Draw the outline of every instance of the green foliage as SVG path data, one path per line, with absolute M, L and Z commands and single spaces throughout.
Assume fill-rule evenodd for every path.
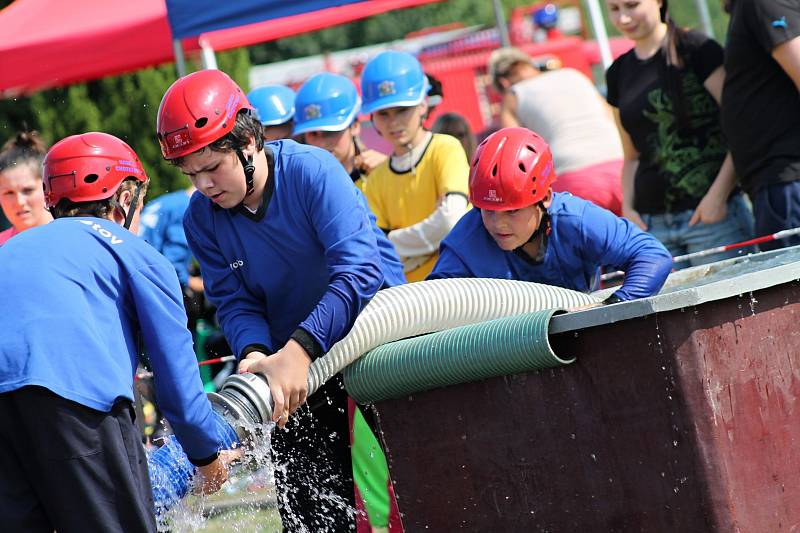
M 250 57 L 253 64 L 265 64 L 300 57 L 401 39 L 408 33 L 427 27 L 459 22 L 466 26 L 479 25 L 493 26 L 495 22 L 492 2 L 488 0 L 450 0 L 423 6 L 417 8 L 395 11 L 340 26 L 250 47 Z M 695 0 L 670 0 L 670 11 L 674 19 L 682 26 L 701 28 Z M 717 0 L 707 0 L 717 40 L 723 42 L 728 20 Z M 534 4 L 537 0 L 501 0 L 507 18 L 514 7 Z M 581 0 L 586 24 L 589 25 L 588 10 L 585 0 Z M 605 17 L 607 29 L 611 35 L 619 35 Z M 599 0 L 601 5 L 605 11 L 605 0 Z
M 155 134 L 156 114 L 163 94 L 176 77 L 174 65 L 165 65 L 132 73 L 40 92 L 28 97 L 0 101 L 0 144 L 24 127 L 38 129 L 49 144 L 69 135 L 90 131 L 102 131 L 118 136 L 130 144 L 140 157 L 152 181 L 149 197 L 153 198 L 165 192 L 185 187 L 187 183 L 184 177 L 173 167 L 163 160 Z M 246 90 L 250 62 L 245 48 L 217 55 L 220 68 L 228 73 Z
M 351 23 L 310 33 L 250 47 L 252 64 L 262 64 L 384 42 L 403 38 L 406 34 L 427 27 L 459 22 L 467 26 L 479 24 L 494 25 L 494 12 L 491 0 L 451 0 L 415 8 L 393 11 Z M 533 4 L 537 0 L 501 0 L 507 15 L 513 7 Z

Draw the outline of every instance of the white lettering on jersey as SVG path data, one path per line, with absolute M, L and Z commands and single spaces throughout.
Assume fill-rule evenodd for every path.
M 245 263 L 241 260 L 235 260 L 229 265 L 232 270 L 234 270 L 243 266 L 244 264 Z
M 91 221 L 83 220 L 78 221 L 85 225 L 91 226 L 91 228 L 98 232 L 102 236 L 110 240 L 111 244 L 114 245 L 122 243 L 123 241 L 107 230 L 98 224 Z

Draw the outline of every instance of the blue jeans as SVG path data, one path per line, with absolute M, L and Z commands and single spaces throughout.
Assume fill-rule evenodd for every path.
M 774 184 L 759 189 L 753 196 L 753 206 L 756 232 L 758 236 L 769 235 L 785 229 L 800 227 L 800 181 Z M 765 251 L 800 244 L 800 236 L 794 236 L 783 239 L 760 244 L 760 248 Z
M 641 218 L 647 224 L 649 232 L 663 244 L 673 256 L 677 256 L 744 241 L 753 238 L 753 216 L 742 194 L 738 194 L 728 199 L 726 219 L 713 224 L 698 223 L 690 227 L 689 222 L 695 210 L 654 215 L 642 214 Z M 674 264 L 676 269 L 700 265 L 746 254 L 755 251 L 749 247 L 745 247 L 698 258 Z

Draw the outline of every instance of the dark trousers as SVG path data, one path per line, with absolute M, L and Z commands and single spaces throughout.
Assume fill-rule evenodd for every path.
M 118 532 L 123 533 L 154 532 L 156 528 L 145 453 L 134 421 L 133 408 L 129 401 L 118 401 L 109 413 L 94 410 L 61 397 L 42 387 L 27 386 L 15 391 L 0 394 L 0 519 L 4 531 L 26 533 Z
M 754 194 L 752 199 L 755 222 L 755 236 L 769 235 L 785 229 L 800 227 L 800 180 L 786 183 L 779 183 L 763 187 Z M 760 244 L 759 246 L 762 251 L 766 251 L 800 244 L 800 236 L 795 235 L 787 238 Z
M 341 375 L 337 375 L 325 384 L 291 417 L 284 430 L 276 428 L 272 435 L 272 451 L 277 488 L 279 509 L 285 531 L 339 532 L 356 530 L 355 513 L 355 496 L 350 449 L 347 404 L 347 395 L 343 388 Z

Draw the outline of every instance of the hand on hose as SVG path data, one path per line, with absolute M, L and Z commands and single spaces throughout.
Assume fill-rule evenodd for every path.
M 245 450 L 241 449 L 221 451 L 216 459 L 210 464 L 203 466 L 198 466 L 194 492 L 197 494 L 212 494 L 218 491 L 228 478 L 228 471 L 231 463 L 241 458 Z
M 308 372 L 311 362 L 311 358 L 301 346 L 295 340 L 290 340 L 284 347 L 273 355 L 267 356 L 259 352 L 251 352 L 245 359 L 240 362 L 239 371 L 264 374 L 268 382 L 274 403 L 273 420 L 281 428 L 285 426 L 289 416 L 295 412 L 306 400 L 308 391 Z

